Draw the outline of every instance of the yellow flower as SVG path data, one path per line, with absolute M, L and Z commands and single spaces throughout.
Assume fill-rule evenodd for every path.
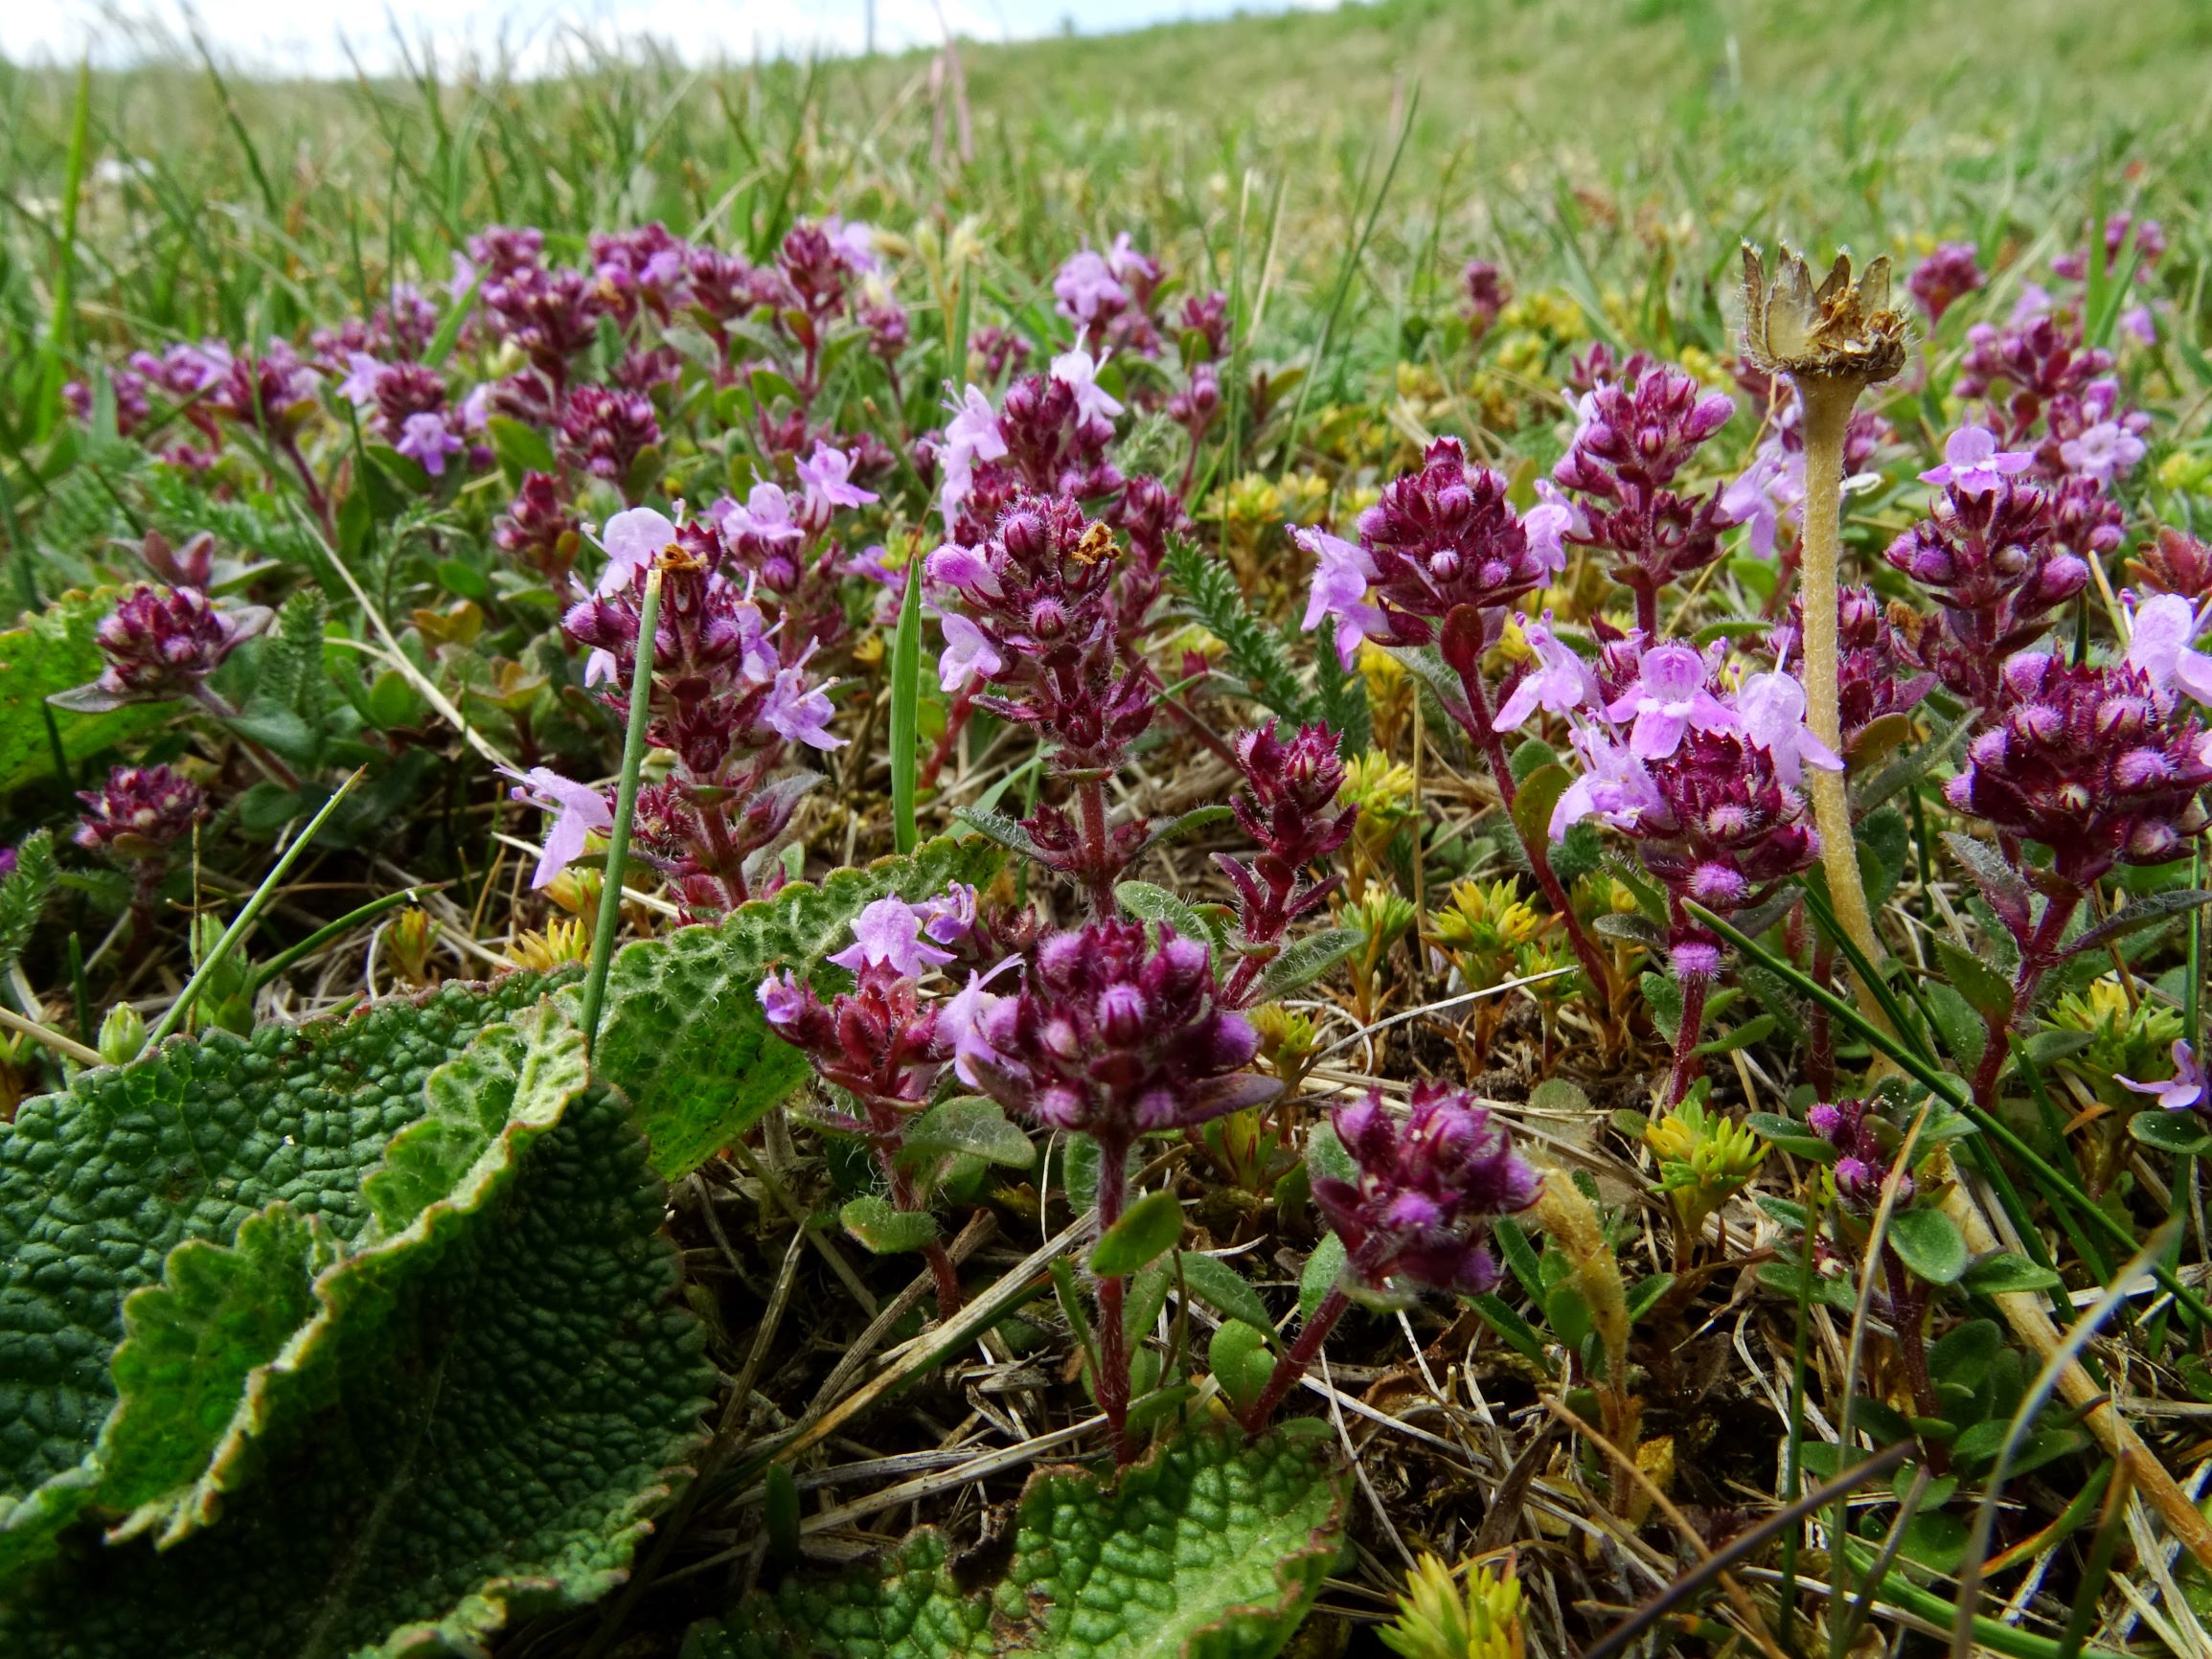
M 1745 1127 L 1690 1102 L 1647 1125 L 1642 1138 L 1659 1160 L 1663 1188 L 1672 1195 L 1687 1231 L 1694 1236 L 1713 1211 L 1750 1180 L 1769 1148 Z
M 1399 1598 L 1397 1618 L 1378 1631 L 1384 1645 L 1407 1659 L 1521 1659 L 1525 1645 L 1520 1622 L 1521 1589 L 1511 1562 L 1503 1564 L 1495 1576 L 1479 1568 L 1469 1568 L 1464 1589 L 1439 1557 L 1425 1552 L 1407 1575 L 1405 1592 Z
M 1453 884 L 1447 903 L 1430 920 L 1435 940 L 1447 949 L 1487 962 L 1499 960 L 1522 944 L 1533 943 L 1551 923 L 1551 918 L 1538 912 L 1519 897 L 1512 880 L 1502 879 L 1487 885 L 1471 879 Z
M 1397 824 L 1410 813 L 1416 783 L 1410 766 L 1371 750 L 1348 762 L 1338 797 L 1339 804 L 1358 807 L 1361 824 Z
M 564 965 L 588 960 L 591 942 L 581 920 L 557 920 L 550 921 L 544 932 L 524 931 L 507 946 L 509 959 L 522 967 L 543 972 Z

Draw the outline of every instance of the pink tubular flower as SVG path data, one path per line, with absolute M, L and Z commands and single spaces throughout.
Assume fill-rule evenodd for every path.
M 2193 648 L 2206 621 L 2198 608 L 2178 594 L 2155 594 L 2132 608 L 2130 636 L 2124 661 L 2147 674 L 2155 688 L 2180 691 L 2201 704 L 2212 705 L 2212 656 Z
M 1746 541 L 1751 552 L 1760 558 L 1772 558 L 1781 523 L 1785 517 L 1794 520 L 1801 512 L 1804 494 L 1804 462 L 1802 450 L 1789 450 L 1777 435 L 1761 443 L 1748 467 L 1722 489 L 1719 504 L 1720 514 L 1728 522 L 1746 527 Z
M 952 955 L 924 940 L 924 914 L 901 898 L 892 896 L 875 900 L 863 909 L 854 924 L 855 943 L 844 950 L 828 956 L 827 961 L 858 973 L 865 965 L 885 966 L 903 977 L 918 978 L 927 969 L 952 961 Z
M 2142 440 L 2116 420 L 2106 420 L 2091 426 L 2060 445 L 2060 458 L 2067 469 L 2077 475 L 2093 479 L 2108 489 L 2117 477 L 2131 470 L 2144 456 L 2147 448 Z
M 1663 801 L 1644 764 L 1624 745 L 1617 744 L 1594 726 L 1577 725 L 1569 741 L 1585 761 L 1585 769 L 1559 797 L 1548 827 L 1549 839 L 1558 843 L 1572 825 L 1591 816 L 1621 830 L 1634 828 L 1645 812 L 1663 807 Z
M 1524 614 L 1516 619 L 1523 636 L 1538 661 L 1518 681 L 1493 721 L 1493 730 L 1503 732 L 1519 728 L 1539 707 L 1550 714 L 1564 715 L 1597 701 L 1599 691 L 1593 671 L 1581 656 L 1553 633 L 1548 611 L 1541 623 L 1530 623 Z
M 1378 575 L 1376 565 L 1362 547 L 1316 528 L 1293 530 L 1292 540 L 1316 559 L 1302 628 L 1308 632 L 1332 614 L 1336 618 L 1334 644 L 1340 665 L 1349 670 L 1364 638 L 1386 631 L 1386 622 L 1380 608 L 1364 602 L 1370 581 Z
M 947 523 L 973 490 L 974 463 L 1001 460 L 1010 453 L 995 411 L 981 389 L 969 383 L 959 405 L 951 405 L 952 419 L 947 422 L 939 457 L 944 472 L 939 500 Z
M 1813 733 L 1806 721 L 1807 700 L 1805 691 L 1795 677 L 1786 671 L 1776 670 L 1745 677 L 1735 698 L 1736 711 L 1746 738 L 1770 753 L 1778 781 L 1794 788 L 1801 784 L 1804 764 L 1827 771 L 1840 771 L 1844 762 Z
M 823 512 L 832 508 L 855 508 L 878 501 L 878 496 L 849 482 L 854 460 L 848 453 L 817 440 L 810 457 L 798 463 L 798 473 L 810 507 Z
M 1946 463 L 1919 474 L 1920 481 L 1938 487 L 1950 487 L 1961 494 L 1979 495 L 1994 490 L 2003 479 L 2028 470 L 2036 462 L 2033 451 L 2001 452 L 1995 435 L 1985 428 L 1969 425 L 1950 435 L 1945 446 Z
M 2170 1053 L 2175 1068 L 2175 1076 L 2161 1081 L 2144 1082 L 2115 1074 L 2113 1079 L 2132 1091 L 2155 1098 L 2159 1107 L 2167 1111 L 2203 1109 L 2207 1104 L 2207 1080 L 2204 1068 L 2194 1055 L 2191 1043 L 2184 1037 L 2173 1041 Z
M 806 533 L 794 520 L 788 494 L 773 481 L 756 482 L 742 506 L 731 502 L 719 519 L 725 538 L 734 543 L 746 536 L 773 544 L 799 539 Z
M 986 989 L 993 979 L 1021 963 L 1019 957 L 1008 957 L 984 973 L 970 969 L 965 987 L 940 1007 L 937 1027 L 938 1039 L 950 1047 L 954 1073 L 967 1087 L 979 1090 L 985 1086 L 977 1071 L 978 1064 L 988 1064 L 1003 1075 L 1019 1078 L 1022 1074 L 1018 1066 L 993 1047 L 987 1034 L 994 1011 L 1009 999 Z
M 630 588 L 634 580 L 677 540 L 676 528 L 665 515 L 650 508 L 633 508 L 614 514 L 606 524 L 601 541 L 609 561 L 594 591 L 603 598 Z
M 957 611 L 946 611 L 940 616 L 940 625 L 946 644 L 939 661 L 940 689 L 953 693 L 977 678 L 988 679 L 1003 670 L 1006 661 L 976 623 Z
M 556 815 L 532 881 L 533 889 L 544 889 L 572 862 L 583 854 L 588 835 L 608 833 L 612 827 L 612 813 L 603 790 L 574 782 L 541 765 L 524 772 L 502 766 L 501 773 L 518 781 L 511 796 Z
M 761 722 L 785 739 L 826 751 L 843 746 L 847 739 L 831 735 L 827 728 L 835 712 L 825 686 L 810 685 L 802 664 L 779 670 L 759 716 Z
M 1678 643 L 1651 648 L 1641 658 L 1638 679 L 1604 710 L 1608 717 L 1615 723 L 1632 721 L 1629 749 L 1640 761 L 1659 760 L 1675 754 L 1687 731 L 1724 730 L 1738 725 L 1736 715 L 1706 689 L 1708 663 L 1693 648 Z
M 465 452 L 467 444 L 450 430 L 444 416 L 434 413 L 416 413 L 408 416 L 395 446 L 397 452 L 417 462 L 431 478 L 443 477 L 447 457 Z
M 384 367 L 380 360 L 366 352 L 353 351 L 348 353 L 348 373 L 336 388 L 337 394 L 358 409 L 366 409 L 375 405 L 376 399 L 376 383 Z
M 1095 415 L 1109 420 L 1122 414 L 1124 406 L 1097 383 L 1097 374 L 1104 364 L 1105 356 L 1094 358 L 1080 339 L 1073 349 L 1053 358 L 1049 376 L 1066 387 L 1073 393 L 1080 419 Z
M 1565 540 L 1585 538 L 1588 533 L 1587 521 L 1580 506 L 1564 495 L 1549 478 L 1536 480 L 1535 490 L 1539 500 L 1521 518 L 1529 549 L 1553 576 L 1563 570 L 1566 562 Z
M 1053 290 L 1058 303 L 1056 308 L 1063 315 L 1084 327 L 1112 318 L 1129 305 L 1129 297 L 1106 257 L 1087 247 L 1067 259 L 1054 278 Z

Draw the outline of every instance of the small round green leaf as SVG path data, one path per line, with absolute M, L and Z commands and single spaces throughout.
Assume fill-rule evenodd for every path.
M 1894 1214 L 1889 1221 L 1888 1241 L 1908 1268 L 1920 1279 L 1931 1284 L 1950 1284 L 1962 1278 L 1969 1261 L 1967 1246 L 1955 1224 L 1941 1212 L 1927 1207 Z
M 1119 1277 L 1133 1273 L 1174 1247 L 1182 1234 L 1181 1207 L 1172 1192 L 1162 1191 L 1146 1195 L 1131 1206 L 1099 1240 L 1091 1255 L 1091 1270 L 1103 1277 Z
M 1212 1373 L 1233 1408 L 1241 1413 L 1257 1399 L 1272 1374 L 1275 1362 L 1269 1347 L 1272 1331 L 1265 1331 L 1240 1320 L 1230 1320 L 1213 1334 L 1208 1352 L 1208 1363 Z
M 866 1194 L 849 1201 L 839 1213 L 844 1228 L 870 1251 L 880 1256 L 920 1250 L 937 1239 L 938 1227 L 935 1218 L 926 1212 L 900 1211 L 879 1194 Z

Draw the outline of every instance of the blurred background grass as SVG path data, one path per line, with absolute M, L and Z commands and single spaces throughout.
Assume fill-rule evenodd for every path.
M 323 83 L 254 80 L 203 55 L 88 78 L 84 105 L 86 188 L 75 221 L 61 209 L 79 86 L 71 74 L 0 65 L 0 340 L 20 407 L 20 367 L 207 330 L 244 339 L 364 308 L 395 278 L 438 281 L 465 235 L 492 220 L 541 224 L 560 250 L 590 231 L 651 219 L 760 255 L 796 216 L 835 211 L 902 233 L 971 223 L 997 298 L 1018 307 L 1069 249 L 1127 228 L 1205 284 L 1256 283 L 1280 352 L 1313 342 L 1348 270 L 1339 331 L 1352 362 L 1396 357 L 1405 320 L 1439 302 L 1471 254 L 1496 259 L 1521 287 L 1559 286 L 1596 316 L 1629 306 L 1664 339 L 1708 332 L 1739 236 L 1910 252 L 1938 237 L 1967 237 L 1999 261 L 2072 239 L 2090 212 L 2138 203 L 2163 217 L 2176 244 L 2163 279 L 2191 314 L 2201 307 L 2212 6 L 2187 0 L 1392 0 L 1377 5 L 958 50 L 828 62 L 698 67 L 647 42 L 618 56 L 578 45 L 559 73 L 524 79 L 492 65 L 416 64 L 415 75 Z

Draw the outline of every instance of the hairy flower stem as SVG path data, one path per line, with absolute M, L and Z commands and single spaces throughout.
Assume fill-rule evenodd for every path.
M 1239 1419 L 1246 1433 L 1258 1434 L 1283 1401 L 1319 1357 L 1324 1343 L 1351 1304 L 1339 1278 L 1303 1323 L 1296 1341 L 1280 1355 L 1264 1390 Z M 1364 1276 L 1379 1271 L 1383 1263 L 1376 1247 L 1380 1240 L 1371 1239 L 1347 1266 L 1344 1273 Z
M 1894 1250 L 1885 1241 L 1881 1252 L 1890 1303 L 1891 1320 L 1916 1416 L 1938 1420 L 1943 1409 L 1934 1390 L 1927 1366 L 1924 1323 L 1929 1297 L 1927 1287 L 1917 1282 Z M 1929 1468 L 1937 1477 L 1949 1472 L 1949 1449 L 1939 1442 L 1923 1441 L 1923 1451 Z
M 1684 972 L 1679 977 L 1682 1000 L 1680 1015 L 1676 1034 L 1674 1062 L 1666 1103 L 1670 1109 L 1680 1104 L 1701 1070 L 1701 1058 L 1696 1052 L 1712 976 L 1699 972 Z
M 1452 663 L 1466 694 L 1471 717 L 1460 722 L 1480 747 L 1488 762 L 1503 805 L 1526 856 L 1532 875 L 1563 926 L 1592 992 L 1609 1009 L 1614 999 L 1614 981 L 1608 966 L 1581 923 L 1563 886 L 1550 865 L 1547 844 L 1541 831 L 1533 834 L 1523 828 L 1513 809 L 1517 792 L 1502 735 L 1494 729 L 1493 715 L 1477 660 Z
M 1126 1428 L 1130 1391 L 1130 1354 L 1124 1321 L 1124 1277 L 1117 1275 L 1100 1275 L 1095 1282 L 1099 1319 L 1100 1366 L 1097 1380 L 1098 1403 L 1108 1423 L 1117 1467 L 1129 1466 L 1135 1454 Z M 1097 1197 L 1098 1231 L 1103 1238 L 1121 1217 L 1126 1206 L 1128 1145 L 1099 1140 L 1100 1156 Z
M 1861 387 L 1859 380 L 1806 375 L 1796 376 L 1805 448 L 1806 489 L 1801 575 L 1801 607 L 1804 625 L 1803 679 L 1807 700 L 1807 722 L 1815 738 L 1835 753 L 1842 753 L 1839 708 L 1837 607 L 1844 448 L 1850 420 Z M 1813 768 L 1806 774 L 1832 902 L 1843 931 L 1871 963 L 1879 964 L 1883 954 L 1865 903 L 1842 772 Z M 1857 998 L 1864 1010 L 1877 1007 L 1863 986 Z
M 957 1312 L 964 1299 L 954 1262 L 941 1240 L 932 1239 L 924 1251 L 935 1280 L 940 1321 L 947 1319 Z M 897 1163 L 897 1139 L 879 1133 L 875 1137 L 877 1156 L 888 1178 L 893 1206 L 902 1212 L 918 1212 L 926 1208 L 918 1199 L 910 1172 Z M 872 1102 L 871 1116 L 877 1115 Z
M 1116 910 L 1104 777 L 1093 775 L 1083 778 L 1077 785 L 1082 843 L 1081 873 L 1088 884 L 1093 917 L 1103 920 L 1112 919 Z M 1108 1224 L 1102 1214 L 1102 1229 Z
M 2031 1010 L 2041 978 L 2059 960 L 2059 944 L 2081 900 L 2078 893 L 2071 898 L 2048 898 L 2042 918 L 2025 936 L 2015 939 L 2020 952 L 2006 1017 L 2000 1020 L 1984 1015 L 1985 1048 L 1973 1081 L 1973 1101 L 1984 1110 L 1995 1111 L 1999 1079 L 2010 1052 L 2008 1034 Z

